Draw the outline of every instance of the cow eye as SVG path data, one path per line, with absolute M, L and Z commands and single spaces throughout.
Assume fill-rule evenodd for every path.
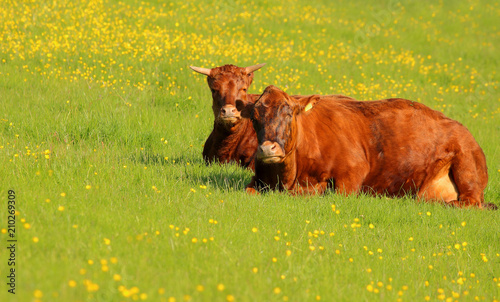
M 211 89 L 211 91 L 213 94 L 217 92 L 216 91 L 215 89 Z

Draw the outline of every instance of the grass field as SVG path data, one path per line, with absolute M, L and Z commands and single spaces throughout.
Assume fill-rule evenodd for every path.
M 0 0 L 0 239 L 0 301 L 419 301 L 500 301 L 500 212 L 452 208 L 412 200 L 365 196 L 340 197 L 331 192 L 323 196 L 297 197 L 276 193 L 248 197 L 243 190 L 253 174 L 234 165 L 205 166 L 201 156 L 202 146 L 212 128 L 211 96 L 204 77 L 189 70 L 190 65 L 209 68 L 226 64 L 245 66 L 267 62 L 256 74 L 249 92 L 258 93 L 271 83 L 293 94 L 344 94 L 363 100 L 398 97 L 419 101 L 466 125 L 486 153 L 490 178 L 485 194 L 486 200 L 500 205 L 500 26 L 500 3 L 496 1 L 384 1 L 370 4 L 363 1 L 270 1 L 266 0 L 138 1 L 134 0 L 30 1 Z M 15 267 L 9 265 L 8 197 L 16 196 Z M 16 268 L 16 295 L 8 293 L 10 268 Z

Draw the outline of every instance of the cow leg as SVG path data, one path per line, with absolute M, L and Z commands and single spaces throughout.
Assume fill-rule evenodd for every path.
M 469 154 L 460 153 L 452 158 L 436 163 L 436 169 L 432 172 L 419 189 L 418 197 L 431 201 L 440 201 L 452 206 L 464 208 L 468 207 L 489 208 L 493 209 L 497 207 L 493 204 L 483 204 L 484 198 L 483 192 L 487 183 L 486 165 L 482 153 L 477 153 L 469 152 Z
M 456 185 L 452 178 L 451 171 L 451 159 L 447 160 L 443 160 L 436 162 L 434 171 L 430 172 L 428 176 L 424 182 L 421 186 L 418 191 L 417 196 L 428 201 L 435 201 L 449 203 L 458 200 L 458 190 Z
M 455 184 L 458 190 L 458 200 L 449 201 L 449 204 L 459 207 L 473 207 L 493 209 L 497 208 L 496 204 L 484 203 L 484 190 L 486 187 L 488 178 L 486 164 L 484 156 L 481 150 L 476 150 L 465 153 L 460 153 L 452 160 L 451 173 Z
M 252 195 L 254 195 L 259 194 L 258 189 L 256 185 L 256 176 L 252 176 L 251 181 L 246 187 L 246 193 Z
M 369 172 L 369 166 L 366 162 L 362 161 L 355 164 L 351 165 L 348 173 L 343 173 L 339 176 L 335 177 L 334 182 L 334 186 L 335 192 L 345 195 L 355 194 L 359 194 L 362 189 L 365 180 Z
M 357 176 L 359 177 L 348 177 L 336 178 L 334 182 L 335 192 L 339 194 L 345 195 L 358 194 L 361 190 L 364 178 L 365 177 L 361 177 Z
M 301 186 L 296 189 L 294 193 L 296 194 L 309 195 L 314 195 L 319 194 L 319 195 L 323 194 L 326 190 L 328 186 L 328 182 L 324 181 L 318 183 L 314 185 L 309 185 L 305 187 Z
M 215 161 L 216 157 L 216 153 L 214 150 L 214 133 L 214 129 L 207 139 L 204 145 L 203 152 L 202 151 L 203 158 L 206 164 L 211 164 Z

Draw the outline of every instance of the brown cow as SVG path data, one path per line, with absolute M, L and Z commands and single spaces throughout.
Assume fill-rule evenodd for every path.
M 241 117 L 241 111 L 249 105 L 253 105 L 260 95 L 258 94 L 248 94 L 247 90 L 251 84 L 254 76 L 253 72 L 265 65 L 265 63 L 244 68 L 231 65 L 226 65 L 210 69 L 195 67 L 191 66 L 190 68 L 199 73 L 207 75 L 207 81 L 212 93 L 213 102 L 212 107 L 214 115 L 214 127 L 204 146 L 203 155 L 204 160 L 208 163 L 212 163 L 217 161 L 222 163 L 235 162 L 239 163 L 242 167 L 254 168 L 254 159 L 256 150 L 258 145 L 255 132 L 249 119 Z
M 208 163 L 219 162 L 224 163 L 235 162 L 244 167 L 254 169 L 255 154 L 257 150 L 258 144 L 255 132 L 251 122 L 248 118 L 243 118 L 241 114 L 242 110 L 252 107 L 254 103 L 260 96 L 260 94 L 248 94 L 247 90 L 251 84 L 254 76 L 253 72 L 259 69 L 265 65 L 265 63 L 244 68 L 231 65 L 226 65 L 210 69 L 191 66 L 189 67 L 199 73 L 207 75 L 207 81 L 212 93 L 213 102 L 212 107 L 214 115 L 214 127 L 204 145 L 203 156 L 204 160 Z M 292 98 L 298 99 L 303 96 L 291 96 Z
M 250 113 L 259 143 L 255 168 L 255 174 L 246 190 L 250 193 L 267 189 L 275 189 L 293 193 L 322 193 L 330 187 L 343 194 L 364 192 L 399 197 L 407 194 L 427 200 L 440 201 L 460 207 L 498 208 L 493 204 L 484 204 L 484 192 L 488 178 L 484 153 L 469 131 L 461 124 L 419 103 L 401 99 L 393 99 L 361 102 L 346 98 L 331 96 L 311 96 L 299 102 L 291 100 L 287 94 L 274 86 L 268 86 Z

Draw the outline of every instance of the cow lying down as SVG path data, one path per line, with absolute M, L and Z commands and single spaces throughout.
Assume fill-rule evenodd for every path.
M 293 194 L 307 193 L 311 194 L 322 193 L 329 187 L 342 194 L 350 194 L 362 192 L 398 197 L 408 195 L 430 201 L 437 201 L 459 207 L 472 207 L 496 209 L 496 205 L 484 202 L 484 192 L 488 179 L 485 155 L 469 131 L 461 124 L 422 104 L 402 99 L 393 99 L 374 101 L 357 101 L 346 97 L 314 95 L 300 100 L 292 100 L 284 91 L 269 85 L 248 113 L 256 132 L 259 146 L 256 155 L 255 174 L 246 189 L 249 194 L 268 189 L 287 191 Z
M 260 96 L 259 94 L 250 94 L 246 92 L 253 80 L 254 72 L 266 64 L 260 64 L 247 67 L 239 67 L 232 65 L 226 65 L 210 69 L 191 66 L 190 68 L 199 73 L 206 75 L 208 84 L 212 93 L 212 107 L 214 115 L 214 126 L 212 131 L 204 145 L 203 153 L 203 157 L 206 163 L 220 162 L 223 163 L 235 162 L 244 167 L 254 170 L 254 160 L 258 145 L 256 135 L 250 119 L 242 117 L 241 112 L 247 110 L 248 106 L 252 107 L 255 102 Z M 290 96 L 294 99 L 299 99 L 305 96 Z
M 206 163 L 221 162 L 225 163 L 232 162 L 236 162 L 240 165 L 254 170 L 254 163 L 255 153 L 257 149 L 257 141 L 255 133 L 251 123 L 248 119 L 242 119 L 241 114 L 242 109 L 250 104 L 252 104 L 258 99 L 260 95 L 246 93 L 253 80 L 254 72 L 266 64 L 260 64 L 247 67 L 239 67 L 232 65 L 226 65 L 210 69 L 191 66 L 189 67 L 199 73 L 206 75 L 208 84 L 212 93 L 212 107 L 214 115 L 214 126 L 212 132 L 205 142 L 203 152 L 203 157 Z

